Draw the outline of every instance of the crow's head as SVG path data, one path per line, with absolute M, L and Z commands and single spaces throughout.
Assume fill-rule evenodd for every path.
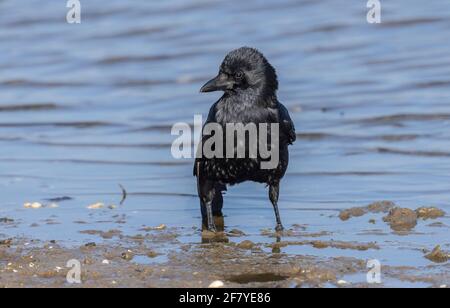
M 227 55 L 221 65 L 218 76 L 208 82 L 201 88 L 201 92 L 223 91 L 231 95 L 243 93 L 248 94 L 261 95 L 265 97 L 275 95 L 278 88 L 277 76 L 275 70 L 263 55 L 256 49 L 247 47 L 243 47 L 232 51 Z

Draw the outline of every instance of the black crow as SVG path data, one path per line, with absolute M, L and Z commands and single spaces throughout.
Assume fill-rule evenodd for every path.
M 198 194 L 200 199 L 203 224 L 211 231 L 216 232 L 213 216 L 222 216 L 223 199 L 222 194 L 226 189 L 226 185 L 232 185 L 247 181 L 251 181 L 268 184 L 269 188 L 269 197 L 274 208 L 276 219 L 276 231 L 283 230 L 278 208 L 278 204 L 280 181 L 287 169 L 289 160 L 288 145 L 293 143 L 296 139 L 295 127 L 286 108 L 278 101 L 276 93 L 278 86 L 276 71 L 260 52 L 253 48 L 243 47 L 230 52 L 221 64 L 218 76 L 208 82 L 201 88 L 200 92 L 224 91 L 223 95 L 211 108 L 205 125 L 213 122 L 224 128 L 224 137 L 227 123 L 241 123 L 245 125 L 251 123 L 258 125 L 262 123 L 272 124 L 278 122 L 279 132 L 278 138 L 279 150 L 279 162 L 273 169 L 262 169 L 260 163 L 265 160 L 260 154 L 255 158 L 229 158 L 219 157 L 207 158 L 203 155 L 197 155 L 194 166 L 194 174 L 197 178 Z M 206 135 L 203 131 L 202 138 L 203 144 L 212 135 Z M 270 141 L 270 129 L 266 133 Z M 261 130 L 258 126 L 258 135 Z M 248 140 L 243 141 L 248 145 Z M 236 147 L 232 150 L 236 153 Z

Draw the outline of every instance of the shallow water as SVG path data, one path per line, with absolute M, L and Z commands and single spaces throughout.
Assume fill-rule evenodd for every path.
M 357 252 L 332 249 L 319 250 L 303 246 L 290 246 L 283 252 L 327 256 L 354 256 L 364 259 L 379 258 L 384 264 L 423 266 L 429 264 L 419 249 L 449 244 L 447 227 L 432 228 L 429 221 L 420 223 L 413 234 L 404 237 L 392 233 L 377 214 L 343 222 L 337 218 L 339 210 L 380 200 L 391 200 L 404 207 L 437 206 L 450 213 L 450 45 L 448 41 L 450 8 L 445 1 L 387 1 L 383 6 L 382 25 L 369 25 L 366 21 L 366 1 L 279 1 L 272 3 L 254 0 L 246 1 L 82 1 L 82 25 L 65 24 L 66 4 L 32 0 L 21 3 L 3 0 L 0 4 L 0 179 L 0 215 L 12 218 L 19 224 L 1 227 L 0 233 L 77 243 L 93 238 L 77 232 L 86 229 L 119 229 L 134 235 L 142 225 L 181 227 L 181 242 L 198 242 L 199 214 L 195 180 L 192 176 L 192 161 L 172 159 L 170 127 L 178 121 L 192 123 L 194 114 L 205 114 L 219 94 L 198 94 L 199 87 L 217 72 L 219 63 L 228 51 L 242 45 L 254 46 L 262 50 L 277 69 L 280 81 L 279 98 L 289 109 L 297 127 L 299 140 L 291 149 L 291 165 L 282 186 L 280 205 L 285 226 L 307 225 L 307 232 L 326 231 L 333 233 L 320 239 L 367 242 L 376 241 L 383 247 L 378 251 Z M 259 230 L 274 227 L 274 215 L 264 187 L 252 183 L 230 188 L 225 200 L 226 227 L 241 229 L 254 241 L 271 242 Z M 73 199 L 57 203 L 59 208 L 23 209 L 23 202 L 40 201 L 64 196 Z M 119 205 L 122 195 L 119 183 L 127 189 L 128 196 L 124 204 L 115 209 L 87 210 L 88 205 L 97 202 Z M 363 230 L 375 230 L 385 235 L 371 235 Z M 367 223 L 372 216 L 378 220 L 375 226 Z M 438 220 L 450 226 L 449 218 Z

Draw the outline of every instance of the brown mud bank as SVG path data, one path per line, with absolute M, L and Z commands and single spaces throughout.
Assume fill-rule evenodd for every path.
M 383 213 L 388 215 L 383 217 L 383 221 L 389 225 L 392 230 L 399 232 L 406 231 L 410 231 L 417 226 L 419 219 L 423 220 L 427 220 L 440 218 L 446 215 L 444 211 L 435 207 L 421 207 L 415 210 L 415 211 L 408 208 L 403 208 L 396 206 L 396 204 L 390 201 L 383 201 L 379 202 L 376 202 L 364 207 L 355 207 L 341 211 L 339 217 L 343 221 L 347 221 L 352 218 L 357 217 L 361 217 L 367 214 L 372 214 Z M 372 224 L 375 221 L 371 220 Z
M 222 242 L 186 244 L 177 241 L 177 234 L 172 230 L 153 235 L 121 236 L 119 241 L 110 240 L 100 243 L 90 242 L 78 247 L 67 247 L 55 241 L 46 242 L 37 240 L 17 239 L 2 240 L 0 244 L 0 287 L 166 287 L 184 287 L 205 288 L 212 284 L 227 287 L 383 287 L 383 284 L 369 284 L 364 282 L 367 276 L 367 260 L 347 257 L 321 257 L 305 255 L 292 255 L 281 252 L 278 248 L 293 245 L 311 245 L 318 249 L 333 245 L 341 249 L 378 249 L 373 244 L 278 241 L 272 245 L 251 242 L 247 240 L 239 243 L 231 242 Z M 450 277 L 450 266 L 446 263 L 423 267 L 383 267 L 382 274 L 384 279 L 393 279 L 406 283 L 421 283 L 431 287 L 446 287 Z M 67 282 L 67 275 L 72 268 L 67 266 L 71 259 L 80 263 L 81 284 Z M 170 245 L 171 249 L 166 251 L 166 245 Z M 358 277 L 354 283 L 351 277 Z
M 160 218 L 151 226 L 137 223 L 130 214 L 121 214 L 115 209 L 104 208 L 89 211 L 89 215 L 81 215 L 71 226 L 61 218 L 57 208 L 24 209 L 24 213 L 43 214 L 28 220 L 14 216 L 0 218 L 0 225 L 4 234 L 0 234 L 0 287 L 207 287 L 211 285 L 230 287 L 406 287 L 445 287 L 450 285 L 450 246 L 446 237 L 449 221 L 444 211 L 434 207 L 422 207 L 415 210 L 400 207 L 388 200 L 366 206 L 338 211 L 302 211 L 306 217 L 286 225 L 287 229 L 281 233 L 268 229 L 252 229 L 240 224 L 226 224 L 227 217 L 216 218 L 216 224 L 221 232 L 212 233 L 195 226 L 173 226 Z M 380 263 L 381 284 L 371 284 L 367 277 L 375 260 Z M 80 265 L 81 284 L 67 282 L 67 275 L 75 263 Z M 31 229 L 41 231 L 40 235 L 19 235 L 31 225 L 41 225 Z M 60 235 L 65 229 L 70 229 L 65 235 Z

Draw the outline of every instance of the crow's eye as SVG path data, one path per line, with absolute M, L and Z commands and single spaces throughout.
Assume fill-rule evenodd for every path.
M 239 80 L 243 78 L 244 76 L 243 72 L 239 71 L 235 73 L 235 78 Z

